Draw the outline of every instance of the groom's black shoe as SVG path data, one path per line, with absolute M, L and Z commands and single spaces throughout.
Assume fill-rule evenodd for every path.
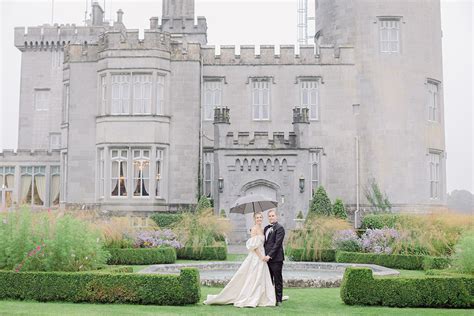
M 283 306 L 282 305 L 282 302 L 276 302 L 276 306 L 279 307 Z

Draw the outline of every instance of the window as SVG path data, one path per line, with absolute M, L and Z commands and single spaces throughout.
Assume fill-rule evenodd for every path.
M 155 196 L 158 198 L 162 197 L 163 190 L 162 190 L 161 186 L 163 182 L 163 149 L 157 149 L 156 152 L 156 173 L 155 182 L 156 180 L 155 187 Z
M 22 204 L 28 204 L 40 206 L 45 206 L 46 185 L 45 166 L 29 166 L 27 167 L 21 167 L 21 200 L 20 198 Z
M 213 153 L 204 153 L 204 195 L 209 196 L 207 197 L 212 197 L 212 184 L 213 164 Z
M 101 99 L 101 108 L 100 113 L 106 113 L 107 105 L 107 84 L 106 79 L 108 78 L 104 75 L 103 74 L 100 78 Z
M 204 84 L 204 120 L 208 121 L 213 120 L 213 116 L 214 108 L 222 106 L 222 81 L 205 81 Z
M 3 209 L 12 207 L 12 197 L 13 191 L 15 184 L 15 167 L 6 166 L 2 167 L 0 166 L 0 208 Z
M 253 120 L 269 120 L 270 102 L 270 82 L 267 80 L 263 80 L 254 79 L 252 82 L 252 102 Z
M 429 163 L 430 185 L 430 198 L 433 199 L 440 199 L 440 171 L 441 153 L 438 153 L 430 152 L 429 157 Z
M 136 197 L 140 197 L 149 196 L 149 189 L 150 167 L 150 150 L 133 149 L 133 182 L 134 190 L 133 195 Z
M 59 205 L 60 197 L 59 199 L 60 193 L 60 167 L 58 166 L 51 166 L 50 171 L 51 169 L 51 175 L 50 196 L 50 201 L 51 206 L 57 206 Z
M 380 30 L 380 51 L 383 53 L 400 53 L 400 19 L 396 18 L 384 18 L 379 20 Z
M 112 105 L 111 114 L 129 114 L 130 90 L 130 75 L 126 74 L 117 74 L 112 76 Z
M 49 138 L 49 145 L 50 151 L 60 149 L 61 145 L 61 134 L 59 133 L 50 133 Z
M 152 79 L 151 75 L 145 74 L 133 74 L 133 114 L 151 114 L 152 85 Z
M 68 158 L 67 153 L 62 153 L 61 158 L 61 174 L 62 172 L 61 189 L 60 195 L 61 199 L 65 202 L 66 201 L 67 191 L 67 184 L 68 164 Z
M 438 122 L 439 122 L 440 117 L 439 112 L 439 84 L 436 82 L 432 81 L 428 81 L 427 83 L 428 93 L 428 105 L 429 117 L 429 121 Z
M 311 171 L 311 190 L 313 196 L 315 193 L 320 185 L 320 156 L 319 152 L 312 152 L 310 153 Z
M 157 95 L 156 114 L 158 114 L 159 115 L 164 113 L 164 76 L 160 75 L 158 75 L 157 80 Z
M 98 157 L 99 157 L 99 195 L 102 199 L 104 197 L 105 191 L 105 164 L 104 149 L 99 149 Z
M 50 89 L 35 89 L 34 94 L 34 106 L 36 111 L 46 111 L 50 108 L 49 107 Z
M 52 56 L 51 64 L 53 69 L 61 69 L 62 67 L 64 57 L 63 53 L 64 52 L 60 49 L 56 50 L 52 50 Z
M 315 80 L 300 81 L 300 107 L 304 107 L 309 109 L 309 113 L 310 119 L 315 120 L 319 120 L 319 99 L 318 82 Z
M 112 187 L 111 196 L 114 197 L 118 197 L 127 196 L 127 177 L 128 173 L 127 172 L 128 150 L 124 149 L 112 149 L 111 152 L 111 158 L 112 164 L 111 177 Z
M 70 98 L 70 93 L 69 84 L 64 84 L 63 87 L 63 94 L 62 113 L 62 122 L 64 123 L 68 122 L 68 114 Z

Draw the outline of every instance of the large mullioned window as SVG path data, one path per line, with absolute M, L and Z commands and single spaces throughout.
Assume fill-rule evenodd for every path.
M 379 27 L 380 41 L 380 52 L 385 53 L 400 53 L 400 18 L 381 18 L 379 21 L 380 29 Z

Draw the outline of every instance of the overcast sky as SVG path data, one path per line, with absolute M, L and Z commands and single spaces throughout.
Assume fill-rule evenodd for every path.
M 449 193 L 454 189 L 466 189 L 474 192 L 474 176 L 473 159 L 474 135 L 473 124 L 474 116 L 473 105 L 474 93 L 472 77 L 473 71 L 473 18 L 474 6 L 472 0 L 443 0 L 441 4 L 441 12 L 443 35 L 443 53 L 445 112 L 447 158 L 447 187 Z M 204 1 L 196 0 L 196 15 L 206 16 L 208 24 L 208 42 L 213 45 L 272 44 L 294 44 L 296 40 L 296 0 L 224 0 Z M 18 26 L 36 26 L 52 22 L 52 0 L 44 1 L 0 0 L 0 149 L 17 148 L 18 118 L 21 54 L 14 46 L 13 27 Z M 121 8 L 124 12 L 124 23 L 129 28 L 137 28 L 141 30 L 149 28 L 149 17 L 154 16 L 161 16 L 161 0 L 137 0 L 131 1 L 105 0 L 106 19 L 115 19 L 117 10 Z M 54 23 L 73 23 L 83 25 L 86 2 L 90 6 L 91 0 L 54 0 Z M 99 0 L 100 5 L 104 5 L 104 0 Z

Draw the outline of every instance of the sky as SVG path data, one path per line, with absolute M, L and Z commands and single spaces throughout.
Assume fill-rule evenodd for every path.
M 447 161 L 447 190 L 462 189 L 474 192 L 474 136 L 473 123 L 474 119 L 473 58 L 473 26 L 474 0 L 441 0 L 441 13 L 443 36 L 443 51 L 445 122 Z M 0 149 L 16 149 L 18 137 L 18 119 L 21 54 L 14 46 L 14 26 L 36 26 L 52 22 L 57 23 L 83 25 L 87 4 L 90 8 L 91 0 L 54 0 L 54 10 L 52 10 L 52 0 L 15 0 L 0 0 Z M 297 0 L 196 0 L 196 16 L 206 16 L 208 25 L 208 41 L 210 45 L 233 45 L 296 44 Z M 130 0 L 126 1 L 110 0 L 98 0 L 101 5 L 105 2 L 106 20 L 116 20 L 116 12 L 120 7 L 124 12 L 124 22 L 127 27 L 143 30 L 149 28 L 149 17 L 154 16 L 161 16 L 161 0 Z

